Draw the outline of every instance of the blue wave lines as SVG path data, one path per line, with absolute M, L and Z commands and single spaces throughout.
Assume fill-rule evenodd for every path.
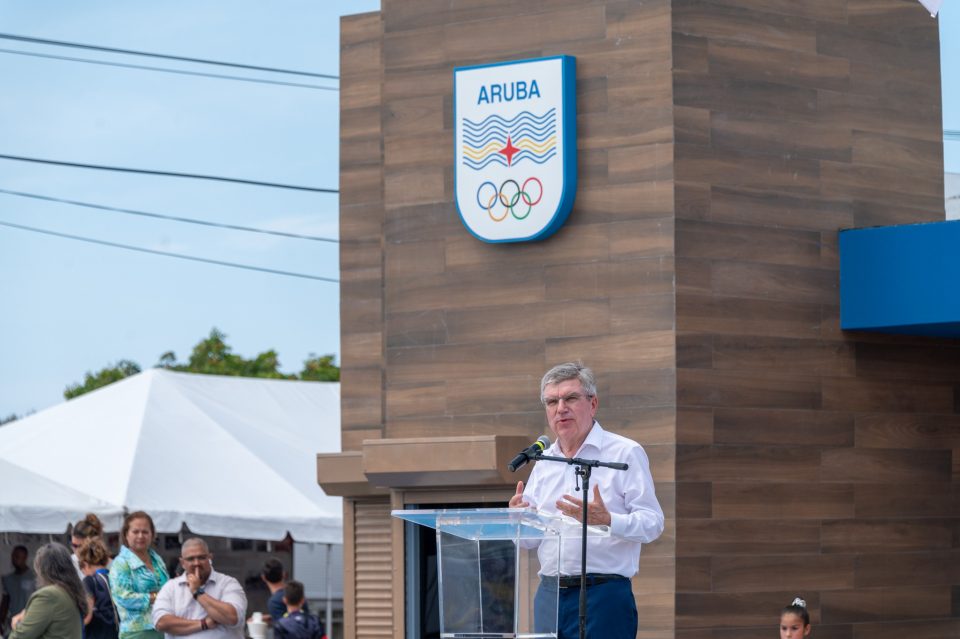
M 505 167 L 508 165 L 505 155 L 494 153 L 486 156 L 482 161 L 475 161 L 465 156 L 463 160 L 464 165 L 475 170 L 480 170 L 491 164 L 498 164 Z M 553 158 L 557 153 L 555 147 L 542 156 L 539 156 L 531 151 L 525 150 L 515 154 L 512 160 L 512 164 L 516 164 L 525 158 L 537 164 L 543 164 Z
M 492 164 L 510 166 L 526 160 L 536 164 L 543 164 L 557 155 L 557 108 L 552 108 L 540 115 L 527 111 L 522 111 L 512 118 L 508 119 L 496 114 L 489 116 L 478 122 L 464 118 L 462 124 L 462 159 L 465 166 L 475 170 L 479 170 Z M 510 154 L 504 152 L 511 144 L 513 148 Z
M 555 134 L 556 126 L 551 126 L 540 130 L 533 129 L 526 127 L 521 128 L 515 131 L 506 132 L 502 131 L 489 131 L 482 136 L 472 136 L 464 132 L 464 143 L 476 148 L 482 147 L 486 145 L 491 141 L 495 140 L 506 144 L 508 136 L 516 143 L 523 139 L 528 139 L 541 144 Z
M 523 111 L 509 121 L 497 114 L 492 115 L 479 122 L 474 122 L 464 117 L 464 129 L 474 131 L 481 130 L 489 126 L 497 125 L 509 128 L 517 124 L 528 121 L 540 125 L 548 123 L 548 121 L 555 121 L 556 112 L 556 108 L 551 108 L 541 116 L 537 116 L 528 111 Z

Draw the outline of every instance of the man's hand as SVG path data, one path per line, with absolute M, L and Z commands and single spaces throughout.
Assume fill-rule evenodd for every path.
M 193 568 L 185 574 L 187 583 L 192 595 L 203 585 L 200 575 L 200 566 L 198 565 L 193 567 Z
M 612 520 L 609 512 L 606 508 L 600 494 L 598 485 L 594 485 L 594 501 L 588 502 L 587 511 L 587 523 L 590 525 L 600 525 L 609 526 Z M 565 493 L 561 499 L 556 502 L 556 506 L 562 513 L 578 520 L 582 522 L 582 511 L 583 501 Z
M 524 485 L 522 481 L 519 481 L 516 488 L 516 493 L 511 498 L 509 502 L 509 508 L 525 508 L 530 506 L 529 502 L 525 501 L 523 497 L 523 493 Z

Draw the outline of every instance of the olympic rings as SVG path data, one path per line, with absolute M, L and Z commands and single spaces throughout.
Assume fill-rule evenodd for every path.
M 502 222 L 509 214 L 518 220 L 522 220 L 529 216 L 533 207 L 539 203 L 543 196 L 543 184 L 537 177 L 529 177 L 521 185 L 514 179 L 506 179 L 498 189 L 493 182 L 486 181 L 481 184 L 477 191 L 476 198 L 478 206 L 487 212 L 491 219 L 496 222 Z M 494 207 L 498 201 L 504 207 L 503 214 L 498 217 L 494 212 Z M 518 213 L 516 207 L 521 204 L 528 206 L 526 212 Z M 536 198 L 528 188 L 534 182 L 536 186 Z

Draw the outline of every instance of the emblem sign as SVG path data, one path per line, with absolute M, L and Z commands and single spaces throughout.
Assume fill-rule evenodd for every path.
M 518 242 L 542 239 L 554 233 L 565 221 L 573 205 L 577 183 L 576 161 L 575 59 L 569 55 L 487 65 L 454 69 L 455 169 L 455 188 L 457 209 L 464 224 L 473 235 L 486 242 Z

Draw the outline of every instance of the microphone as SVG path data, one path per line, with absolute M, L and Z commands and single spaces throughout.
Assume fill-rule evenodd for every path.
M 529 462 L 533 458 L 543 453 L 546 448 L 550 446 L 550 439 L 546 436 L 540 436 L 534 444 L 519 453 L 508 465 L 508 469 L 512 472 L 514 472 Z

